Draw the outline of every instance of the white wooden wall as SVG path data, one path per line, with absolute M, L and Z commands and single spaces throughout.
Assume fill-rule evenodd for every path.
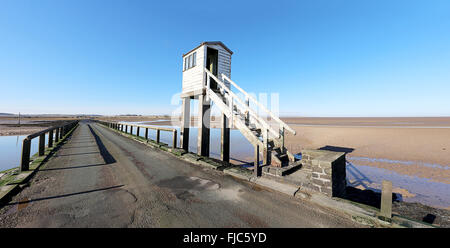
M 196 66 L 183 72 L 182 81 L 182 93 L 185 93 L 193 91 L 202 89 L 203 75 L 203 70 L 205 62 L 204 61 L 204 46 L 202 46 L 197 49 L 187 54 L 183 57 L 183 67 L 182 67 L 184 70 L 184 58 L 194 53 L 195 52 L 197 52 L 196 57 Z
M 190 55 L 195 52 L 197 52 L 196 57 L 196 66 L 183 72 L 182 81 L 182 93 L 188 93 L 194 91 L 201 90 L 205 84 L 205 80 L 203 70 L 204 66 L 205 68 L 206 58 L 205 60 L 206 45 L 204 45 L 187 54 L 183 58 L 183 70 L 184 68 L 184 58 Z M 207 46 L 218 50 L 219 55 L 218 62 L 218 78 L 221 79 L 221 72 L 231 78 L 231 54 L 220 45 L 207 45 Z M 228 88 L 230 83 L 227 83 Z

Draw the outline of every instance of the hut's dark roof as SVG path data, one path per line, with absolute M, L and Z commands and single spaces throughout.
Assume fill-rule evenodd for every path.
M 233 52 L 226 46 L 220 41 L 210 41 L 206 42 L 203 42 L 198 46 L 193 49 L 192 49 L 188 52 L 184 54 L 183 53 L 183 58 L 186 54 L 190 54 L 189 53 L 204 45 L 219 45 L 221 46 L 231 54 L 233 54 Z

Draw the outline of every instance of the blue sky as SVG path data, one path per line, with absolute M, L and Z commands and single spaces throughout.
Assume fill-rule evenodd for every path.
M 204 41 L 223 41 L 234 53 L 232 59 L 232 79 L 247 91 L 255 93 L 278 93 L 280 97 L 280 114 L 307 116 L 450 116 L 450 1 L 396 1 L 370 0 L 341 1 L 337 0 L 317 1 L 168 1 L 69 0 L 0 0 L 0 112 L 24 113 L 169 114 L 177 106 L 171 105 L 172 96 L 181 91 L 182 66 L 182 54 Z

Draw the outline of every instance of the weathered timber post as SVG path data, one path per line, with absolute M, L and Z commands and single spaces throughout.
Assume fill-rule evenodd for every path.
M 248 110 L 245 113 L 245 125 L 247 126 L 249 125 L 250 113 Z M 245 100 L 245 104 L 249 107 L 250 103 L 248 95 Z
M 263 150 L 262 148 L 263 156 L 263 164 L 265 165 L 269 165 L 270 163 L 270 157 L 268 147 L 268 130 L 269 129 L 265 128 L 263 130 Z
M 147 141 L 148 137 L 148 128 L 145 128 L 145 138 Z
M 62 139 L 64 135 L 64 127 L 61 127 L 60 130 L 60 139 Z
M 177 140 L 177 130 L 173 130 L 172 144 L 173 148 L 176 148 Z
M 180 132 L 180 145 L 183 150 L 188 151 L 189 145 L 189 138 L 190 118 L 190 97 L 183 97 L 182 100 L 182 116 Z
M 38 153 L 39 151 L 38 155 L 40 156 L 43 156 L 45 152 L 45 133 L 44 133 L 40 135 L 39 138 L 39 150 Z
M 125 125 L 125 133 L 129 132 L 128 131 L 128 125 Z
M 259 145 L 257 144 L 255 145 L 254 154 L 254 176 L 256 177 L 260 176 L 259 169 Z
M 138 125 L 137 130 L 137 134 L 135 135 L 139 136 L 140 128 Z
M 281 153 L 285 153 L 285 127 L 283 126 L 280 131 L 281 143 Z
M 156 142 L 159 143 L 160 141 L 160 131 L 161 130 L 157 129 L 156 136 Z
M 198 121 L 199 121 L 198 126 L 198 155 L 208 157 L 210 152 L 210 110 L 211 104 L 210 106 L 210 101 L 205 99 L 207 97 L 206 96 L 202 94 L 203 95 L 199 95 L 199 103 L 198 114 L 199 112 Z
M 31 142 L 32 141 L 27 138 L 26 137 L 23 141 L 22 152 L 21 160 L 21 164 L 20 171 L 28 171 L 29 169 L 30 158 Z
M 59 140 L 59 128 L 56 128 L 55 131 L 55 142 L 58 142 Z
M 230 134 L 229 121 L 227 117 L 224 113 L 222 113 L 221 124 L 221 160 L 225 162 L 229 162 L 230 156 Z
M 134 126 L 130 125 L 130 133 L 132 136 L 133 132 L 133 127 Z
M 380 215 L 384 218 L 388 220 L 392 219 L 392 183 L 391 181 L 383 180 L 382 183 L 382 193 L 381 200 Z
M 53 130 L 51 130 L 49 131 L 48 142 L 48 147 L 53 147 Z

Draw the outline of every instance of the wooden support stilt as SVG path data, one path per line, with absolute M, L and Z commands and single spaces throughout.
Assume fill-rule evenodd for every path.
M 148 139 L 148 128 L 146 128 L 145 131 L 145 139 Z
M 157 131 L 156 134 L 156 142 L 159 143 L 160 141 L 160 130 L 158 129 L 159 130 L 155 130 Z
M 246 111 L 245 118 L 245 125 L 247 126 L 249 125 L 250 113 L 249 111 Z M 246 97 L 245 103 L 247 106 L 251 106 L 250 105 L 249 97 Z
M 270 158 L 270 156 L 268 148 L 268 131 L 267 129 L 263 129 L 263 145 L 264 145 L 262 149 L 263 155 L 263 164 L 265 165 L 269 165 L 271 163 Z
M 189 147 L 189 138 L 190 118 L 190 97 L 185 97 L 183 98 L 182 99 L 182 116 L 180 132 L 180 145 L 183 150 L 188 151 Z
M 140 128 L 141 127 L 137 127 L 137 134 L 135 135 L 139 136 Z
M 228 121 L 229 121 L 225 114 L 222 114 L 221 123 L 221 160 L 225 162 L 229 162 L 230 156 L 230 130 Z
M 55 131 L 55 142 L 58 142 L 59 140 L 59 128 L 56 128 Z
M 198 126 L 199 126 L 198 133 L 198 147 L 197 152 L 198 150 L 198 155 L 209 157 L 210 147 L 210 102 L 205 99 L 206 97 L 205 95 L 201 95 L 199 96 L 198 121 L 199 121 Z
M 256 144 L 255 146 L 254 153 L 254 169 L 253 173 L 255 177 L 256 177 L 260 176 L 259 169 L 259 145 Z

